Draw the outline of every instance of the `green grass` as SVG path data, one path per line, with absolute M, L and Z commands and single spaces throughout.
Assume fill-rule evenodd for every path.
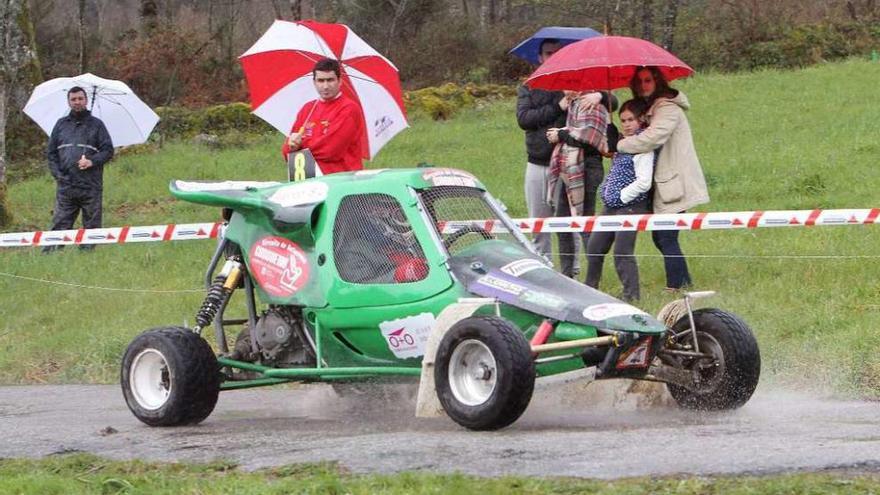
M 677 84 L 691 99 L 690 120 L 713 200 L 700 211 L 758 210 L 880 207 L 880 146 L 876 120 L 880 106 L 873 89 L 880 76 L 880 64 L 852 61 L 791 72 L 767 71 L 734 75 L 705 75 Z M 697 288 L 718 290 L 721 295 L 705 303 L 739 313 L 753 327 L 762 349 L 763 382 L 856 396 L 880 397 L 880 229 L 875 226 L 684 232 L 681 238 Z M 118 361 L 128 341 L 145 328 L 193 321 L 202 293 L 129 292 L 95 289 L 91 286 L 162 291 L 198 289 L 214 245 L 208 241 L 103 247 L 87 255 L 72 249 L 46 257 L 31 248 L 0 252 L 0 383 L 114 382 L 118 377 Z M 118 157 L 106 172 L 105 226 L 215 221 L 217 210 L 171 200 L 166 187 L 171 178 L 279 180 L 285 175 L 279 152 L 281 135 L 260 137 L 242 148 L 213 151 L 186 143 L 171 143 L 154 153 Z M 515 216 L 526 216 L 522 187 L 525 158 L 522 133 L 515 124 L 513 99 L 466 111 L 447 123 L 415 118 L 410 129 L 398 136 L 368 167 L 410 166 L 423 162 L 466 169 L 480 177 Z M 47 227 L 54 190 L 48 177 L 12 184 L 9 195 L 18 223 L 11 231 Z M 646 234 L 638 244 L 644 309 L 656 312 L 666 301 L 662 263 Z M 614 295 L 621 290 L 609 262 L 601 286 Z M 73 287 L 15 278 L 7 274 L 90 286 Z M 841 258 L 790 258 L 781 256 L 845 256 Z
M 775 494 L 803 495 L 871 494 L 880 492 L 880 478 L 875 476 L 840 474 L 805 474 L 747 477 L 664 478 L 660 479 L 635 478 L 608 482 L 565 478 L 538 478 L 506 477 L 491 479 L 455 474 L 404 473 L 397 475 L 355 475 L 346 473 L 333 464 L 294 465 L 253 472 L 243 472 L 228 464 L 189 465 L 107 461 L 90 455 L 80 454 L 47 458 L 43 460 L 0 460 L 0 493 L 53 495 L 98 494 L 238 494 L 243 495 L 295 493 L 322 494 L 511 494 L 569 494 L 582 493 L 616 495 L 652 494 L 687 495 L 739 494 L 746 495 Z

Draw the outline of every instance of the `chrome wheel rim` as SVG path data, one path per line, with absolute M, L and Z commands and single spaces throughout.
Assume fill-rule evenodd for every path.
M 496 387 L 497 369 L 495 358 L 491 351 L 483 342 L 473 339 L 467 339 L 456 346 L 449 363 L 448 376 L 451 391 L 456 400 L 468 406 L 476 406 L 485 403 L 492 395 Z
M 170 371 L 166 359 L 162 353 L 155 349 L 144 349 L 133 360 L 130 369 L 129 386 L 134 398 L 141 407 L 148 410 L 155 410 L 160 408 L 167 402 L 172 390 L 172 386 L 170 378 Z

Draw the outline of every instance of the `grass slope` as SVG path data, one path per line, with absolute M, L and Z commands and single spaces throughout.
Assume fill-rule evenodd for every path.
M 854 61 L 790 72 L 768 71 L 735 75 L 703 75 L 676 85 L 690 97 L 693 108 L 689 116 L 713 201 L 701 211 L 879 207 L 880 138 L 874 116 L 880 115 L 880 102 L 873 96 L 874 81 L 880 79 L 880 64 Z M 813 389 L 880 397 L 880 248 L 880 231 L 876 226 L 684 232 L 681 239 L 698 289 L 717 289 L 721 295 L 707 303 L 739 313 L 753 327 L 761 344 L 765 383 L 804 384 Z M 31 249 L 0 250 L 0 383 L 111 382 L 117 380 L 119 359 L 129 339 L 148 327 L 191 322 L 204 294 L 200 292 L 175 292 L 199 288 L 214 243 L 202 241 L 104 247 L 85 255 L 72 248 L 46 257 Z M 155 153 L 118 157 L 106 172 L 105 226 L 215 221 L 216 210 L 171 200 L 166 187 L 172 178 L 279 180 L 285 175 L 278 152 L 281 136 L 259 137 L 243 148 L 214 151 L 186 143 L 170 143 Z M 513 99 L 464 112 L 448 123 L 417 119 L 381 153 L 369 168 L 409 166 L 422 162 L 471 170 L 508 206 L 512 216 L 526 216 L 522 188 L 525 157 L 522 134 L 515 123 Z M 46 177 L 12 185 L 9 195 L 17 218 L 16 231 L 49 226 L 53 186 Z M 645 309 L 656 312 L 666 301 L 662 263 L 646 234 L 638 243 Z M 609 262 L 601 286 L 613 295 L 621 290 Z M 72 285 L 39 282 L 31 279 L 49 280 Z

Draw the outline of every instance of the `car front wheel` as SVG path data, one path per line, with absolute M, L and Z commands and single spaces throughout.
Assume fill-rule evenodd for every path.
M 473 430 L 493 430 L 508 426 L 522 415 L 529 403 L 534 389 L 535 369 L 529 344 L 520 330 L 508 321 L 495 317 L 470 317 L 456 323 L 443 337 L 437 351 L 435 371 L 435 381 L 438 398 L 446 413 L 458 424 Z
M 200 423 L 214 410 L 219 394 L 221 378 L 219 365 L 212 349 L 204 339 L 186 328 L 169 327 L 146 331 L 132 341 L 124 354 L 121 373 L 121 386 L 128 407 L 139 420 L 151 426 L 174 426 Z

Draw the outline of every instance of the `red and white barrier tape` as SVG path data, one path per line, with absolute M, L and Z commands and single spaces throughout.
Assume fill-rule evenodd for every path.
M 144 226 L 133 226 L 87 229 L 80 229 L 56 231 L 44 231 L 0 234 L 0 247 L 43 246 L 102 244 L 116 244 L 165 241 L 195 240 L 217 238 L 222 223 L 194 223 L 192 224 L 175 224 Z
M 653 214 L 577 217 L 566 217 L 519 219 L 513 219 L 523 233 L 596 232 L 631 231 L 731 229 L 768 227 L 785 227 L 847 225 L 856 225 L 880 223 L 880 208 L 872 209 L 851 209 L 760 211 L 667 214 Z M 459 221 L 441 222 L 440 229 L 442 233 L 452 233 L 466 226 L 477 226 L 487 231 L 498 233 L 507 231 L 499 221 Z
M 880 208 L 865 209 L 794 210 L 632 215 L 514 219 L 514 223 L 525 233 L 593 232 L 626 231 L 738 229 L 744 228 L 820 226 L 880 224 Z M 212 239 L 217 237 L 222 223 L 195 223 L 66 230 L 62 231 L 44 231 L 0 234 L 0 247 L 106 244 Z M 441 233 L 452 233 L 466 226 L 476 225 L 489 232 L 502 233 L 507 231 L 498 220 L 440 222 Z

